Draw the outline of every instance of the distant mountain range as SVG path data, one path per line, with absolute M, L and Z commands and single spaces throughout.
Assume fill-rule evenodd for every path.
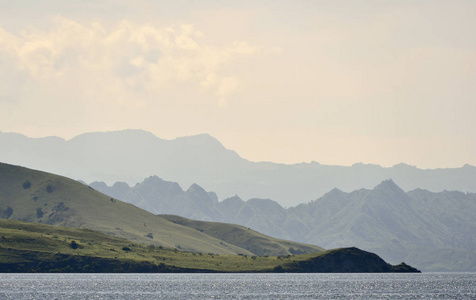
M 125 131 L 86 133 L 67 141 L 58 137 L 36 138 L 29 138 L 21 134 L 0 132 L 0 160 L 6 163 L 22 165 L 66 176 L 87 182 L 102 181 L 111 184 L 118 182 L 137 183 L 152 175 L 156 175 L 184 186 L 189 186 L 195 183 L 217 194 L 220 200 L 238 194 L 245 199 L 256 198 L 270 198 L 287 207 L 310 201 L 323 195 L 334 188 L 347 192 L 363 188 L 372 188 L 385 179 L 392 178 L 405 191 L 420 188 L 435 192 L 446 190 L 453 190 L 465 192 L 476 192 L 476 167 L 468 165 L 458 168 L 424 170 L 404 164 L 400 164 L 387 168 L 376 165 L 358 164 L 349 167 L 322 165 L 316 162 L 288 165 L 269 162 L 252 162 L 242 158 L 233 151 L 225 149 L 217 139 L 205 134 L 168 140 L 161 139 L 148 132 L 137 130 L 123 130 Z
M 224 254 L 265 255 L 286 255 L 322 252 L 323 248 L 317 246 L 276 239 L 241 226 L 217 223 L 211 224 L 190 224 L 182 221 L 169 220 L 170 216 L 158 216 L 130 204 L 102 194 L 95 190 L 74 180 L 53 174 L 0 163 L 0 218 L 14 220 L 75 228 L 89 229 L 109 235 L 126 239 L 138 243 L 180 249 L 184 251 Z M 204 226 L 203 230 L 197 230 L 196 226 Z
M 169 215 L 157 216 L 135 206 L 107 196 L 74 180 L 48 173 L 7 164 L 0 163 L 0 220 L 0 246 L 0 272 L 88 272 L 106 272 L 269 272 L 420 272 L 404 263 L 394 266 L 387 263 L 375 254 L 352 247 L 324 251 L 321 247 L 276 239 L 238 225 L 190 220 L 182 217 Z
M 404 261 L 416 266 L 425 271 L 476 271 L 476 194 L 455 191 L 431 192 L 419 188 L 406 193 L 391 180 L 385 180 L 372 189 L 361 189 L 348 193 L 334 189 L 314 201 L 285 209 L 275 201 L 255 198 L 245 201 L 236 196 L 220 201 L 215 193 L 206 191 L 194 183 L 185 192 L 177 183 L 165 181 L 155 175 L 132 187 L 123 182 L 109 186 L 102 182 L 91 183 L 91 187 L 103 193 L 136 205 L 156 214 L 174 214 L 197 220 L 228 222 L 242 225 L 275 237 L 320 245 L 326 248 L 353 246 L 371 250 L 392 263 Z

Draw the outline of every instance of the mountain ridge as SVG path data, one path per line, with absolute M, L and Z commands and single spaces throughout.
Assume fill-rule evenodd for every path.
M 386 179 L 372 189 L 360 189 L 347 193 L 335 188 L 318 199 L 292 207 L 284 208 L 274 200 L 252 198 L 246 201 L 237 196 L 218 201 L 214 193 L 207 191 L 195 184 L 193 190 L 199 191 L 200 197 L 211 195 L 207 201 L 200 200 L 200 210 L 194 207 L 195 198 L 190 188 L 179 195 L 168 197 L 167 193 L 148 199 L 148 207 L 156 214 L 173 214 L 204 221 L 224 221 L 241 225 L 280 238 L 321 245 L 325 248 L 337 248 L 343 246 L 344 242 L 366 249 L 370 249 L 388 261 L 395 263 L 406 261 L 428 271 L 471 271 L 476 269 L 476 261 L 470 256 L 476 250 L 476 240 L 471 230 L 476 230 L 476 194 L 454 191 L 432 192 L 421 189 L 405 192 L 392 179 Z M 432 253 L 427 257 L 423 257 L 419 252 Z M 456 265 L 453 260 L 462 261 Z M 103 193 L 110 193 L 106 188 Z M 94 188 L 101 188 L 92 184 Z M 174 211 L 174 207 L 181 208 Z
M 453 190 L 476 192 L 476 167 L 467 164 L 459 168 L 422 169 L 404 164 L 398 164 L 392 167 L 382 167 L 377 165 L 358 163 L 351 166 L 333 166 L 320 164 L 316 162 L 287 165 L 269 162 L 252 162 L 241 157 L 234 151 L 227 149 L 215 138 L 207 134 L 184 137 L 168 140 L 162 139 L 145 130 L 125 130 L 121 131 L 85 133 L 69 140 L 58 138 L 29 138 L 23 135 L 0 132 L 0 144 L 9 146 L 0 148 L 0 156 L 4 162 L 13 164 L 22 165 L 88 182 L 101 181 L 111 184 L 118 182 L 125 182 L 132 185 L 152 175 L 156 175 L 185 186 L 196 183 L 205 189 L 216 193 L 222 199 L 238 194 L 247 199 L 254 198 L 270 198 L 285 206 L 292 206 L 315 199 L 335 187 L 347 192 L 362 188 L 372 188 L 385 179 L 392 178 L 398 182 L 400 187 L 406 191 L 421 188 L 432 191 Z

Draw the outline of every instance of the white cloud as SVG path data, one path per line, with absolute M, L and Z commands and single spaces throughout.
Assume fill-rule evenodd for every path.
M 232 77 L 224 77 L 218 85 L 218 90 L 217 88 L 216 95 L 220 97 L 218 102 L 219 106 L 225 106 L 229 105 L 227 100 L 229 96 L 233 94 L 237 91 L 239 86 L 239 82 L 236 78 Z
M 223 71 L 239 57 L 250 57 L 259 52 L 259 48 L 242 41 L 236 41 L 224 46 L 208 45 L 204 34 L 191 25 L 185 24 L 162 27 L 128 21 L 122 21 L 108 28 L 97 22 L 82 24 L 69 19 L 57 17 L 54 21 L 54 26 L 48 30 L 29 29 L 15 35 L 0 28 L 0 53 L 5 60 L 13 61 L 14 65 L 8 70 L 4 69 L 0 70 L 2 74 L 26 71 L 35 82 L 53 87 L 74 89 L 86 98 L 95 92 L 95 98 L 116 99 L 116 103 L 137 103 L 137 92 L 141 91 L 149 96 L 158 96 L 163 89 L 186 89 L 207 94 L 220 106 L 227 102 L 229 97 L 237 90 L 240 80 L 237 75 Z M 6 90 L 19 88 L 13 84 L 1 90 L 2 95 L 9 94 Z

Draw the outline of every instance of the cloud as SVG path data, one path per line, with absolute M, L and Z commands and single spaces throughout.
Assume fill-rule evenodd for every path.
M 215 101 L 216 105 L 223 106 L 237 89 L 241 81 L 238 75 L 229 72 L 230 67 L 237 59 L 250 58 L 258 54 L 260 49 L 243 41 L 234 41 L 226 45 L 217 46 L 207 43 L 206 35 L 190 24 L 174 24 L 168 27 L 158 27 L 151 24 L 142 24 L 125 20 L 108 27 L 98 22 L 83 24 L 70 19 L 59 17 L 54 19 L 53 26 L 47 30 L 27 29 L 18 34 L 12 34 L 0 28 L 0 36 L 1 74 L 25 74 L 37 84 L 59 89 L 70 89 L 80 98 L 113 99 L 120 104 L 146 105 L 145 99 L 160 96 L 161 91 L 173 89 L 186 89 L 207 95 Z M 0 98 L 11 97 L 19 87 L 12 81 L 0 90 Z M 141 98 L 142 102 L 136 99 Z

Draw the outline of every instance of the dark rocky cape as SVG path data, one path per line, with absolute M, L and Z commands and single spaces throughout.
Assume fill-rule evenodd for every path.
M 395 273 L 399 272 L 410 273 L 421 273 L 418 269 L 411 267 L 404 263 L 394 266 L 387 263 L 376 254 L 364 251 L 354 247 L 349 248 L 343 248 L 329 251 L 326 255 L 318 256 L 309 260 L 296 263 L 290 265 L 284 270 L 288 272 L 319 273 Z

